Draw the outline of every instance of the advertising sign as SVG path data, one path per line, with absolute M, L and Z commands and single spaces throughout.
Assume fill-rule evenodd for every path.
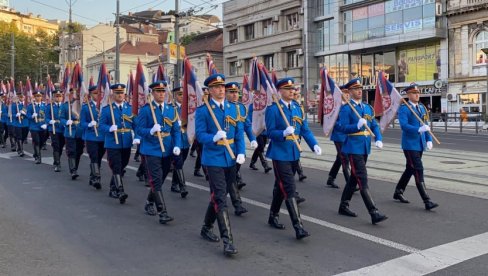
M 172 64 L 176 64 L 177 62 L 177 45 L 173 43 L 170 43 L 168 49 L 168 62 Z M 184 46 L 180 46 L 180 55 L 179 59 L 181 60 L 184 59 L 185 55 L 185 48 Z

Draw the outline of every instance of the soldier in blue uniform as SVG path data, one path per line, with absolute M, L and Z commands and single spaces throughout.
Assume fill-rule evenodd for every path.
M 6 146 L 6 140 L 8 136 L 8 128 L 7 123 L 9 119 L 8 116 L 8 106 L 4 103 L 6 103 L 6 95 L 0 88 L 0 146 L 3 148 L 7 147 Z
M 209 241 L 218 242 L 219 238 L 212 232 L 213 223 L 217 219 L 221 237 L 224 245 L 224 253 L 226 256 L 237 254 L 237 250 L 234 246 L 230 222 L 227 209 L 226 196 L 228 192 L 228 187 L 234 183 L 236 179 L 236 163 L 243 165 L 245 158 L 245 146 L 243 124 L 239 119 L 236 104 L 229 102 L 225 100 L 225 76 L 221 74 L 213 74 L 205 80 L 204 85 L 208 87 L 211 98 L 209 101 L 210 109 L 205 105 L 198 107 L 196 114 L 196 137 L 203 147 L 202 154 L 202 164 L 205 168 L 207 172 L 209 180 L 211 199 L 206 212 L 203 225 L 201 231 L 201 236 Z M 237 159 L 232 159 L 226 147 L 223 139 L 226 139 Z M 211 112 L 213 112 L 222 130 L 218 130 L 216 125 L 211 116 Z
M 65 144 L 64 133 L 64 126 L 60 122 L 61 112 L 61 108 L 63 97 L 63 93 L 60 89 L 56 88 L 52 93 L 54 99 L 51 99 L 51 104 L 46 106 L 46 114 L 45 123 L 47 124 L 47 128 L 50 134 L 51 138 L 51 143 L 53 150 L 53 157 L 54 161 L 53 163 L 55 172 L 60 172 L 61 167 L 60 158 Z
M 83 128 L 79 127 L 79 121 L 80 116 L 69 106 L 73 104 L 74 100 L 68 100 L 67 98 L 61 107 L 61 114 L 60 118 L 61 124 L 65 126 L 64 130 L 64 134 L 66 145 L 66 152 L 68 159 L 69 170 L 72 180 L 74 180 L 79 176 L 78 172 L 77 172 L 81 156 L 83 153 L 84 146 L 84 142 L 82 138 L 83 132 Z M 70 94 L 76 92 L 72 89 L 70 89 Z M 71 116 L 69 115 L 71 110 Z
M 133 117 L 130 105 L 125 102 L 125 84 L 114 84 L 109 87 L 113 92 L 113 102 L 102 108 L 101 115 L 99 122 L 99 130 L 104 136 L 104 143 L 107 153 L 107 157 L 112 173 L 110 185 L 109 197 L 118 198 L 120 204 L 124 204 L 128 196 L 125 192 L 122 178 L 124 170 L 130 160 L 131 148 L 133 143 L 132 132 L 135 127 L 135 122 L 133 122 Z M 118 138 L 118 144 L 116 143 L 115 136 Z M 111 107 L 113 112 L 113 119 L 112 121 Z
M 149 179 L 149 183 L 151 187 L 146 201 L 145 210 L 148 215 L 157 215 L 154 211 L 154 203 L 155 203 L 160 224 L 166 224 L 174 219 L 168 215 L 162 191 L 162 186 L 169 172 L 173 155 L 178 156 L 181 154 L 181 130 L 179 125 L 177 112 L 173 105 L 165 103 L 165 93 L 167 93 L 167 81 L 158 81 L 153 83 L 148 87 L 152 89 L 152 95 L 154 99 L 152 102 L 153 111 L 150 104 L 146 104 L 140 111 L 137 118 L 137 126 L 136 131 L 137 135 L 141 137 L 141 143 L 140 150 L 146 164 Z M 163 152 L 158 139 L 159 134 L 162 138 L 164 148 Z M 156 123 L 153 119 L 152 112 L 156 115 Z
M 90 174 L 89 185 L 93 186 L 97 190 L 101 189 L 101 175 L 100 171 L 101 163 L 105 150 L 104 144 L 105 136 L 99 129 L 95 130 L 98 126 L 99 112 L 97 108 L 97 103 L 99 95 L 99 91 L 96 86 L 89 86 L 89 96 L 88 102 L 84 103 L 81 110 L 80 119 L 80 128 L 83 129 L 83 140 L 85 141 L 87 150 L 90 160 Z
M 299 89 L 296 89 L 296 87 L 294 87 L 294 98 L 293 100 L 297 103 L 295 104 L 299 105 L 302 112 L 302 120 L 306 120 L 306 115 L 303 104 L 301 102 L 301 95 Z M 299 179 L 300 183 L 308 177 L 305 175 L 304 174 L 300 159 L 299 161 L 298 159 L 297 172 Z M 305 201 L 305 199 L 300 197 L 297 192 L 296 199 L 297 197 L 297 203 L 299 204 Z M 301 137 L 299 137 L 299 142 L 301 142 Z
M 280 223 L 278 218 L 281 205 L 284 199 L 298 240 L 310 235 L 303 227 L 296 198 L 296 189 L 294 176 L 298 166 L 298 161 L 300 157 L 300 152 L 294 142 L 294 138 L 302 136 L 311 149 L 319 156 L 322 152 L 313 134 L 308 127 L 307 121 L 302 119 L 303 115 L 300 106 L 293 100 L 294 96 L 294 78 L 285 78 L 278 81 L 276 86 L 279 91 L 281 98 L 278 104 L 274 103 L 266 109 L 265 117 L 267 133 L 270 140 L 266 156 L 273 160 L 273 164 L 275 175 L 275 180 L 268 224 L 272 227 L 279 229 L 285 229 L 284 225 Z M 279 110 L 280 106 L 283 111 L 290 125 L 291 126 L 287 126 Z
M 349 105 L 342 105 L 339 116 L 340 130 L 347 135 L 342 148 L 342 152 L 348 155 L 349 161 L 351 168 L 351 175 L 342 194 L 339 210 L 339 214 L 347 216 L 356 217 L 357 215 L 349 209 L 349 203 L 355 190 L 357 184 L 360 190 L 361 195 L 367 209 L 371 216 L 372 224 L 376 224 L 388 218 L 379 212 L 375 205 L 369 190 L 366 166 L 367 158 L 370 153 L 371 143 L 371 135 L 364 125 L 368 125 L 376 137 L 375 146 L 380 149 L 383 147 L 382 138 L 378 124 L 375 119 L 373 108 L 368 104 L 362 102 L 362 87 L 361 80 L 357 78 L 350 81 L 344 87 L 349 90 L 351 98 L 351 104 L 361 117 L 360 119 L 353 111 Z
M 342 170 L 346 183 L 349 181 L 350 173 L 349 163 L 347 155 L 342 152 L 342 147 L 347 135 L 342 132 L 340 128 L 340 121 L 338 118 L 331 135 L 329 140 L 333 141 L 337 152 L 336 158 L 329 172 L 328 179 L 326 183 L 327 186 L 333 188 L 339 188 L 339 186 L 334 182 L 342 165 Z M 342 91 L 345 100 L 350 101 L 350 96 L 348 90 L 343 86 L 339 87 Z M 345 104 L 343 101 L 343 105 Z
M 22 157 L 24 156 L 23 145 L 27 138 L 29 131 L 29 121 L 27 117 L 27 108 L 24 103 L 25 97 L 20 90 L 17 93 L 17 99 L 12 105 L 12 114 L 15 114 L 15 118 L 13 120 L 13 124 L 15 132 L 14 137 L 15 135 L 16 144 L 17 148 L 16 149 L 19 156 Z
M 402 147 L 406 160 L 406 167 L 395 189 L 393 198 L 403 203 L 410 203 L 403 194 L 412 175 L 414 176 L 416 186 L 425 206 L 425 210 L 430 210 L 439 206 L 438 204 L 431 201 L 429 196 L 426 192 L 424 180 L 422 159 L 423 151 L 433 149 L 432 137 L 429 132 L 427 109 L 419 101 L 420 92 L 416 84 L 413 84 L 404 89 L 409 99 L 408 105 L 410 105 L 411 109 L 405 104 L 399 107 L 398 117 L 402 131 Z M 412 110 L 424 121 L 420 123 L 414 114 Z
M 46 105 L 42 101 L 43 93 L 39 90 L 34 92 L 34 101 L 28 105 L 27 110 L 27 117 L 29 120 L 29 129 L 31 134 L 34 154 L 35 164 L 42 164 L 41 149 L 44 139 L 44 130 L 41 126 L 47 127 L 45 123 L 45 111 Z
M 266 159 L 264 155 L 264 152 L 268 139 L 266 130 L 262 130 L 264 131 L 256 137 L 256 140 L 258 145 L 254 151 L 252 156 L 251 159 L 249 167 L 253 170 L 258 170 L 258 169 L 255 164 L 259 158 L 260 161 L 265 173 L 267 173 L 272 169 L 268 164 Z M 252 122 L 253 107 L 252 103 L 250 106 L 249 104 L 249 109 L 247 118 Z
M 175 192 L 180 193 L 181 197 L 184 198 L 189 194 L 186 188 L 185 174 L 184 176 L 183 167 L 185 162 L 188 156 L 190 148 L 190 145 L 188 141 L 188 137 L 186 131 L 186 126 L 181 125 L 181 107 L 183 100 L 183 89 L 180 87 L 176 87 L 172 90 L 174 101 L 174 107 L 178 113 L 178 123 L 181 129 L 181 154 L 173 156 L 174 167 L 172 177 L 172 182 L 171 191 Z

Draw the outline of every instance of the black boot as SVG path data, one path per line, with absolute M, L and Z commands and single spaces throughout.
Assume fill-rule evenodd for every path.
M 54 166 L 54 170 L 55 172 L 59 172 L 61 171 L 60 158 L 60 153 L 58 152 L 53 152 Z
M 76 169 L 76 162 L 75 158 L 68 157 L 68 163 L 71 176 L 71 179 L 74 180 L 79 176 Z
M 16 143 L 13 137 L 10 137 L 10 139 L 11 151 L 14 152 L 17 150 L 16 147 Z
M 326 184 L 331 188 L 335 188 L 338 189 L 339 187 L 340 186 L 336 185 L 334 181 L 335 181 L 335 177 L 334 177 L 330 175 L 329 176 Z
M 278 221 L 280 208 L 283 201 L 283 196 L 281 190 L 275 185 L 273 189 L 273 195 L 271 204 L 270 209 L 270 214 L 268 220 L 268 224 L 272 227 L 279 229 L 283 229 L 286 227 Z
M 154 194 L 151 189 L 148 194 L 144 209 L 146 214 L 150 216 L 154 216 L 157 214 L 157 210 L 155 208 L 154 200 L 155 202 L 154 195 Z
M 186 188 L 186 182 L 183 170 L 181 169 L 176 169 L 173 171 L 173 175 L 175 175 L 176 174 L 180 192 L 182 193 L 180 194 L 182 198 L 186 198 L 186 197 L 188 194 L 188 192 Z
M 266 158 L 265 158 L 263 153 L 260 153 L 259 156 L 259 158 L 264 169 L 265 173 L 267 173 L 272 170 L 271 166 L 270 168 L 267 162 Z
M 378 223 L 387 219 L 388 217 L 380 213 L 376 207 L 370 194 L 368 188 L 363 188 L 360 192 L 364 202 L 370 214 L 372 223 L 374 225 Z
M 17 140 L 17 148 L 18 146 L 17 151 L 19 156 L 22 157 L 24 156 L 23 145 L 23 144 L 22 140 L 18 139 L 20 140 Z
M 217 213 L 217 220 L 220 232 L 220 236 L 223 242 L 224 246 L 223 250 L 224 254 L 224 255 L 229 256 L 234 255 L 238 253 L 237 249 L 234 247 L 233 243 L 233 239 L 229 217 L 227 211 L 228 210 L 222 210 Z
M 175 173 L 176 169 L 173 169 L 172 178 L 171 192 L 180 193 L 181 193 L 181 191 L 179 187 L 178 179 L 177 178 L 177 174 Z
M 118 192 L 118 196 L 119 202 L 120 204 L 124 204 L 126 200 L 128 197 L 129 196 L 125 193 L 121 175 L 117 174 L 115 174 L 114 177 L 114 183 L 116 188 Z
M 285 229 L 285 228 L 284 224 L 279 223 L 279 214 L 277 213 L 270 212 L 270 214 L 268 220 L 268 224 L 272 227 L 278 229 Z
M 195 169 L 194 172 L 194 176 L 201 177 L 205 176 L 204 175 L 200 173 L 200 169 Z
M 254 170 L 258 170 L 258 169 L 255 164 L 257 162 L 255 161 L 251 161 L 249 167 L 250 169 Z
M 162 191 L 155 191 L 154 193 L 154 197 L 158 214 L 159 216 L 159 223 L 161 224 L 165 224 L 173 220 L 173 217 L 170 217 L 167 213 L 166 207 Z
M 91 163 L 90 166 L 91 172 L 93 176 L 91 182 L 94 188 L 98 190 L 102 189 L 101 188 L 101 184 L 100 179 L 101 176 L 100 173 L 100 169 L 97 163 Z
M 246 182 L 245 184 L 242 180 L 242 177 L 240 173 L 240 169 L 241 165 L 240 164 L 236 164 L 236 179 L 237 189 L 240 190 L 245 186 L 246 186 Z
M 298 205 L 299 204 L 300 204 L 306 201 L 306 199 L 298 195 L 300 194 L 297 192 L 296 191 L 295 197 Z
M 139 152 L 136 152 L 134 156 L 134 161 L 136 162 L 140 162 L 140 156 Z
M 338 212 L 341 215 L 352 217 L 357 217 L 357 214 L 350 210 L 349 207 L 349 201 L 344 201 L 340 203 L 340 206 Z
M 299 176 L 299 181 L 301 182 L 307 178 L 308 177 L 304 175 L 302 166 L 300 160 L 298 160 L 297 172 Z
M 111 179 L 110 184 L 110 188 L 108 196 L 112 198 L 118 199 L 119 198 L 119 194 L 117 188 L 115 184 L 114 176 L 112 176 Z
M 40 149 L 38 145 L 34 145 L 33 148 L 34 150 L 35 164 L 41 164 L 42 162 Z
M 212 203 L 209 203 L 206 213 L 205 212 L 204 224 L 201 229 L 201 231 L 200 235 L 205 239 L 212 242 L 219 242 L 220 238 L 216 235 L 213 233 L 212 228 L 213 230 L 213 225 L 216 219 L 216 213 L 214 207 Z
M 420 183 L 416 183 L 417 188 L 422 199 L 424 203 L 425 207 L 426 210 L 430 210 L 435 208 L 439 206 L 438 204 L 431 201 L 430 198 L 426 192 L 425 185 L 425 183 L 423 182 L 418 182 Z
M 310 235 L 303 227 L 302 221 L 301 220 L 297 202 L 295 197 L 285 199 L 285 203 L 290 216 L 291 221 L 296 233 L 296 239 L 301 239 L 310 236 Z
M 234 212 L 236 216 L 240 216 L 243 214 L 249 212 L 246 208 L 242 206 L 242 201 L 239 192 L 237 188 L 236 183 L 232 183 L 232 184 L 227 186 L 227 188 L 232 204 L 234 207 Z
M 144 182 L 144 169 L 145 171 L 144 165 L 145 164 L 141 163 L 138 168 L 137 173 L 136 171 L 136 176 L 140 182 Z
M 400 189 L 396 189 L 394 193 L 393 198 L 395 200 L 399 200 L 399 202 L 404 203 L 409 203 L 409 201 L 404 197 L 403 193 L 404 191 Z

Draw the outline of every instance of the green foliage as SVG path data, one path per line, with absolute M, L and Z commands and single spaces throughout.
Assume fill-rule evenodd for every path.
M 188 45 L 189 44 L 193 41 L 196 36 L 200 34 L 200 32 L 194 33 L 195 32 L 190 33 L 192 34 L 186 35 L 180 38 L 180 44 L 184 46 Z
M 84 30 L 86 30 L 86 26 L 81 24 L 77 22 L 72 22 L 71 24 L 67 23 L 65 27 L 61 28 L 60 27 L 60 32 L 68 32 L 71 30 L 72 33 L 76 33 L 80 32 Z

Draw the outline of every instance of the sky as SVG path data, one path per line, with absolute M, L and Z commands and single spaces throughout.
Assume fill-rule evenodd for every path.
M 49 19 L 68 20 L 69 16 L 68 9 L 70 1 L 73 3 L 72 8 L 72 13 L 73 21 L 79 22 L 89 27 L 93 26 L 99 23 L 107 23 L 111 21 L 115 21 L 116 0 L 14 0 L 10 0 L 10 7 L 15 9 L 20 12 L 27 13 L 39 14 L 44 18 Z M 129 12 L 135 12 L 149 9 L 166 11 L 174 9 L 175 0 L 120 0 L 120 10 L 121 14 L 126 14 Z M 227 0 L 180 0 L 180 10 L 186 10 L 191 7 L 204 9 L 196 14 L 210 14 L 219 16 L 222 20 L 222 3 Z M 218 5 L 217 9 L 212 9 L 211 5 Z

